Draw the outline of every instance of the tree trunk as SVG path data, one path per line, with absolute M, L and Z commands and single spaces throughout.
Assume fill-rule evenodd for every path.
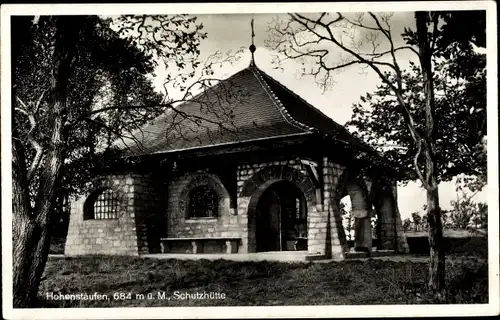
M 31 218 L 31 210 L 28 192 L 28 187 L 26 163 L 24 148 L 19 140 L 13 138 L 13 147 L 12 151 L 13 157 L 13 232 L 13 296 L 14 300 L 13 303 L 14 307 L 33 305 L 30 295 L 26 290 L 26 285 L 32 281 L 29 278 L 31 263 L 31 253 L 34 252 L 34 242 L 32 241 L 34 230 Z M 12 135 L 16 136 L 15 130 Z
M 441 216 L 441 211 L 439 203 L 438 182 L 436 168 L 436 145 L 435 147 L 436 127 L 434 124 L 435 115 L 433 78 L 430 42 L 428 35 L 428 26 L 429 12 L 416 12 L 415 15 L 418 39 L 419 55 L 424 85 L 425 107 L 425 130 L 422 144 L 425 161 L 425 178 L 423 182 L 427 193 L 427 206 L 428 236 L 430 251 L 429 276 L 428 287 L 435 292 L 439 293 L 444 289 L 445 277 L 445 255 L 443 245 L 443 236 Z
M 27 175 L 25 151 L 19 139 L 13 139 L 13 240 L 13 308 L 28 307 L 35 306 L 38 289 L 45 265 L 48 254 L 50 239 L 50 235 L 47 228 L 41 223 L 39 217 L 49 217 L 50 208 L 38 215 L 33 214 L 28 193 L 29 187 L 29 183 L 27 179 Z M 17 136 L 18 132 L 14 132 L 14 136 Z
M 13 304 L 14 308 L 32 307 L 36 306 L 38 290 L 48 256 L 50 246 L 54 190 L 57 184 L 62 158 L 62 151 L 60 147 L 53 150 L 47 164 L 42 173 L 39 194 L 34 210 L 30 214 L 30 201 L 27 195 L 27 183 L 23 189 L 20 179 L 16 179 L 13 184 L 13 286 Z M 53 137 L 58 136 L 58 131 L 54 131 Z
M 50 234 L 48 228 L 31 219 L 20 218 L 19 212 L 14 212 L 13 227 L 13 299 L 13 307 L 17 308 L 36 307 L 37 299 L 38 290 L 48 256 L 50 244 Z
M 430 251 L 429 278 L 428 285 L 430 289 L 438 293 L 444 289 L 445 283 L 445 255 L 443 243 L 443 234 L 441 218 L 441 210 L 439 204 L 439 197 L 437 185 L 437 184 L 427 190 L 427 196 L 428 232 L 428 236 Z
M 57 18 L 56 27 L 56 38 L 51 79 L 52 104 L 48 118 L 49 127 L 52 131 L 46 159 L 40 171 L 39 184 L 33 210 L 28 194 L 29 184 L 27 180 L 25 155 L 23 146 L 18 139 L 13 139 L 13 189 L 14 193 L 13 206 L 13 308 L 27 308 L 36 306 L 38 290 L 48 257 L 50 244 L 54 197 L 60 176 L 60 171 L 64 158 L 64 130 L 65 115 L 67 108 L 67 88 L 75 56 L 79 29 L 82 25 L 83 17 L 62 16 Z

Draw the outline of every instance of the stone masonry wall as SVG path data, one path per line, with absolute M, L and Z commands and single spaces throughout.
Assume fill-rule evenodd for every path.
M 229 194 L 219 178 L 214 174 L 199 171 L 187 173 L 172 179 L 168 186 L 168 198 L 167 213 L 168 237 L 176 238 L 191 237 L 238 237 L 243 239 L 237 252 L 245 252 L 247 235 L 247 222 L 245 218 L 236 214 L 236 208 L 231 208 Z M 210 184 L 219 196 L 218 216 L 211 218 L 189 218 L 186 214 L 187 199 L 190 190 L 197 186 L 204 184 Z
M 160 252 L 160 245 L 159 238 L 165 234 L 165 200 L 166 198 L 165 189 L 160 179 L 156 179 L 151 175 L 134 175 L 134 205 L 138 242 L 138 250 L 140 254 L 155 252 Z
M 398 206 L 396 205 L 395 206 L 395 224 L 397 247 L 397 252 L 404 253 L 409 253 L 409 248 L 404 231 Z M 394 197 L 396 203 L 397 204 L 397 186 L 395 182 L 391 189 L 393 197 Z
M 395 217 L 395 210 L 394 206 L 393 199 L 390 197 L 385 196 L 384 198 L 377 200 L 381 203 L 375 206 L 378 217 L 378 221 L 377 221 L 380 234 L 379 235 L 379 249 L 386 250 L 396 250 Z
M 149 176 L 130 175 L 116 175 L 101 177 L 94 182 L 94 189 L 110 188 L 119 200 L 118 213 L 118 219 L 84 219 L 84 206 L 88 197 L 84 196 L 71 200 L 71 213 L 65 250 L 65 255 L 71 256 L 91 254 L 132 255 L 149 252 L 148 247 L 144 214 L 150 211 L 154 203 L 147 200 L 151 195 Z
M 402 253 L 409 253 L 408 246 L 402 225 L 401 218 L 397 203 L 397 190 L 396 183 L 392 183 L 394 184 L 386 188 L 382 188 L 379 192 L 374 192 L 374 206 L 378 216 L 379 242 L 379 249 L 384 250 L 395 250 Z
M 71 213 L 65 249 L 65 254 L 69 256 L 91 254 L 138 254 L 137 235 L 135 221 L 134 198 L 134 178 L 123 175 L 99 178 L 94 184 L 95 189 L 104 188 L 111 188 L 115 194 L 118 194 L 119 200 L 119 210 L 118 219 L 84 219 L 84 205 L 87 199 L 87 195 L 71 200 Z
M 324 202 L 323 201 L 324 210 L 316 222 L 324 228 L 328 227 L 329 230 L 328 239 L 325 239 L 325 243 L 327 250 L 325 254 L 334 258 L 341 259 L 345 258 L 345 254 L 348 250 L 345 233 L 342 223 L 342 218 L 337 199 L 339 198 L 337 194 L 338 186 L 341 181 L 341 177 L 345 169 L 345 168 L 332 162 L 332 161 L 325 157 L 323 160 L 323 169 L 324 189 L 323 194 Z

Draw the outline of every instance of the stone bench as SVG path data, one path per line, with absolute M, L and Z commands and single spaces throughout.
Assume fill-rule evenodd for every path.
M 190 242 L 191 246 L 192 253 L 200 253 L 204 242 L 208 241 L 225 242 L 226 249 L 226 253 L 236 253 L 240 242 L 242 238 L 232 237 L 190 237 L 192 238 L 187 237 L 185 238 L 160 238 L 160 244 L 162 253 L 170 252 L 171 249 L 170 244 L 177 242 Z

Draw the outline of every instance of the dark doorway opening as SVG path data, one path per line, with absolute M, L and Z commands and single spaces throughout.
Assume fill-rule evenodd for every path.
M 294 184 L 288 181 L 280 181 L 271 185 L 262 195 L 258 201 L 256 215 L 256 240 L 258 252 L 271 251 L 298 251 L 307 250 L 307 206 L 305 198 L 301 190 Z

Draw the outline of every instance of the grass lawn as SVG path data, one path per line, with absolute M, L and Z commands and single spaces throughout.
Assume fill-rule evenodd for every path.
M 40 289 L 40 307 L 117 307 L 216 306 L 324 305 L 381 304 L 456 303 L 488 303 L 488 262 L 477 258 L 459 259 L 451 257 L 447 258 L 447 280 L 448 290 L 443 301 L 436 301 L 425 289 L 427 262 L 401 262 L 370 259 L 323 263 L 246 262 L 197 260 L 197 261 L 132 257 L 91 256 L 75 258 L 50 258 Z M 46 300 L 47 293 L 75 294 L 84 293 L 91 295 L 96 293 L 108 295 L 109 300 Z M 180 294 L 214 292 L 225 295 L 225 299 L 176 299 Z M 113 293 L 125 293 L 125 300 L 113 300 Z M 158 299 L 158 292 L 163 293 L 171 299 Z M 146 299 L 149 293 L 156 299 Z M 136 294 L 144 294 L 144 299 L 139 298 Z

